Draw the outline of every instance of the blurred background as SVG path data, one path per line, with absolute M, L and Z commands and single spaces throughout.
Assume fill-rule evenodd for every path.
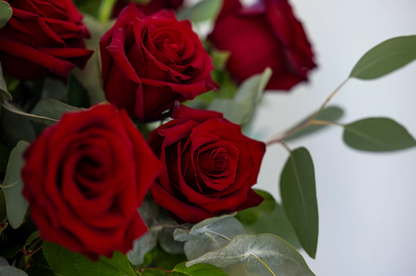
M 308 148 L 314 160 L 320 220 L 320 229 L 317 255 L 315 260 L 309 258 L 306 253 L 302 252 L 308 264 L 317 276 L 369 276 L 416 275 L 416 149 L 380 154 L 360 152 L 347 147 L 342 140 L 342 128 L 333 126 L 323 131 L 288 144 L 293 149 L 302 146 Z M 315 51 L 319 68 L 311 73 L 309 83 L 296 86 L 289 94 L 276 91 L 267 91 L 250 131 L 251 136 L 264 141 L 268 140 L 273 134 L 283 131 L 316 110 L 326 98 L 348 75 L 359 58 L 372 47 L 387 39 L 397 36 L 416 34 L 416 0 L 356 0 L 344 1 L 322 0 L 291 0 L 291 4 L 297 17 L 302 21 Z M 350 80 L 329 104 L 343 108 L 345 113 L 340 122 L 345 123 L 368 117 L 390 117 L 403 125 L 416 137 L 416 61 L 402 69 L 374 81 Z M 267 190 L 279 200 L 278 181 L 288 154 L 279 144 L 268 148 L 261 170 L 257 188 Z

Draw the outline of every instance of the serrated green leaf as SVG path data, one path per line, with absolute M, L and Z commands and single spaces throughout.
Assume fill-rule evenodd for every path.
M 9 276 L 28 276 L 28 274 L 22 270 L 19 269 L 11 266 L 0 266 L 0 275 Z
M 360 150 L 378 152 L 394 151 L 414 147 L 416 144 L 415 140 L 403 126 L 388 118 L 369 118 L 367 119 L 360 120 L 344 126 L 344 131 L 343 138 L 346 144 L 356 149 Z
M 26 271 L 29 276 L 53 276 L 55 275 L 47 262 L 43 254 L 42 250 L 37 251 L 32 257 L 32 260 L 33 264 Z
M 238 235 L 226 246 L 215 251 L 209 252 L 198 258 L 186 263 L 187 267 L 200 263 L 210 264 L 219 267 L 223 267 L 234 264 L 245 263 L 249 272 L 267 276 L 273 275 L 278 276 L 310 276 L 314 275 L 310 270 L 302 256 L 292 246 L 282 239 L 272 234 L 262 234 L 260 235 Z
M 195 225 L 190 229 L 181 229 L 179 228 L 174 231 L 174 239 L 177 241 L 185 242 L 184 250 L 188 259 L 194 259 L 210 251 L 215 250 L 229 243 L 230 240 L 237 235 L 244 233 L 244 229 L 241 223 L 237 219 L 230 215 L 225 215 L 223 216 L 207 219 Z
M 381 77 L 402 67 L 416 59 L 416 35 L 396 37 L 383 42 L 370 50 L 360 59 L 353 69 L 350 75 L 351 78 L 366 79 L 373 79 Z
M 344 112 L 342 109 L 336 106 L 329 106 L 321 111 L 314 120 L 320 120 L 334 122 L 340 119 L 342 116 Z M 327 127 L 326 125 L 310 125 L 297 132 L 283 140 L 285 141 L 289 141 L 314 133 L 323 129 Z M 304 123 L 308 121 L 309 119 L 313 114 L 311 114 L 311 115 L 290 129 L 293 129 Z
M 280 180 L 280 189 L 282 200 L 282 204 L 286 214 L 296 232 L 298 238 L 302 246 L 311 258 L 315 258 L 317 247 L 319 226 L 318 209 L 316 194 L 314 166 L 311 156 L 306 148 L 298 148 L 291 153 L 282 172 Z
M 283 209 L 274 199 L 271 195 L 266 192 L 258 190 L 254 190 L 265 199 L 259 206 L 254 207 L 238 212 L 236 217 L 244 226 L 247 234 L 258 234 L 269 233 L 280 237 L 296 248 L 300 248 L 301 247 L 295 232 Z
M 182 10 L 176 16 L 178 20 L 189 20 L 194 23 L 206 21 L 211 20 L 215 20 L 222 6 L 223 0 L 202 0 L 196 4 Z
M 236 124 L 240 124 L 242 123 L 245 116 L 244 111 L 242 106 L 231 99 L 213 99 L 208 109 L 222 113 L 226 119 Z
M 57 244 L 46 242 L 44 242 L 42 247 L 43 253 L 47 262 L 56 275 L 65 276 L 94 276 L 98 275 L 103 276 L 135 276 L 137 275 L 131 265 L 127 257 L 119 252 L 114 252 L 113 258 L 109 259 L 101 256 L 98 261 L 94 262 L 81 254 L 72 252 L 65 248 Z
M 21 178 L 20 173 L 25 163 L 22 155 L 26 149 L 30 144 L 24 141 L 20 141 L 17 145 L 12 151 L 10 155 L 9 162 L 7 167 L 6 174 L 4 181 L 2 185 L 6 203 L 6 207 L 8 220 L 11 226 L 15 229 L 20 227 L 24 220 L 29 205 L 28 203 L 21 193 L 23 188 L 23 182 Z
M 0 1 L 0 29 L 4 27 L 12 16 L 13 12 L 13 11 L 8 3 L 4 1 Z
M 187 268 L 184 261 L 183 263 L 179 264 L 174 268 L 172 273 L 170 274 L 173 276 L 178 276 L 182 275 L 191 276 L 227 276 L 227 274 L 222 270 L 212 265 L 206 264 L 197 264 Z

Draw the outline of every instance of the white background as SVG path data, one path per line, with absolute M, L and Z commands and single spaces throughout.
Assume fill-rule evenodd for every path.
M 320 222 L 320 230 L 316 261 L 303 254 L 312 271 L 319 276 L 416 276 L 416 149 L 386 154 L 363 153 L 349 148 L 342 142 L 342 130 L 336 126 L 327 130 L 289 144 L 291 148 L 306 146 L 311 153 L 315 166 Z M 266 140 L 275 133 L 284 130 L 315 110 L 334 89 L 346 78 L 357 61 L 365 52 L 382 41 L 396 36 L 416 34 L 416 0 L 351 0 L 347 1 L 333 0 L 291 0 L 292 5 L 298 18 L 303 22 L 315 51 L 319 68 L 311 73 L 310 84 L 300 84 L 288 94 L 273 92 L 266 93 L 263 103 L 255 119 L 252 134 L 259 139 Z M 361 118 L 382 116 L 392 118 L 405 126 L 416 137 L 416 61 L 406 67 L 383 78 L 371 81 L 350 80 L 331 102 L 343 108 L 346 112 L 341 122 L 348 123 Z M 257 187 L 269 191 L 278 198 L 278 180 L 288 154 L 279 144 L 268 148 L 262 167 Z

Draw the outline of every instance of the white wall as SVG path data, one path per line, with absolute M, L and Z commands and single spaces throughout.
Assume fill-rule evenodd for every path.
M 320 233 L 316 260 L 305 257 L 312 270 L 319 276 L 396 276 L 416 276 L 416 149 L 386 154 L 363 153 L 349 148 L 342 141 L 342 130 L 334 127 L 325 131 L 289 144 L 293 148 L 304 146 L 310 150 L 315 164 L 320 221 Z M 333 89 L 346 78 L 357 61 L 365 52 L 380 42 L 395 36 L 416 34 L 416 0 L 351 0 L 347 1 L 333 0 L 291 0 L 297 16 L 303 21 L 315 50 L 319 68 L 311 74 L 310 83 L 298 85 L 290 94 L 268 92 L 256 117 L 252 131 L 252 135 L 265 141 L 274 133 L 284 130 L 316 109 Z M 351 80 L 331 102 L 342 107 L 347 112 L 341 121 L 346 123 L 366 117 L 380 116 L 391 117 L 404 125 L 416 137 L 416 61 L 402 69 L 381 79 L 370 81 Z M 282 147 L 276 145 L 268 148 L 261 171 L 258 187 L 269 191 L 278 198 L 278 178 L 288 154 Z

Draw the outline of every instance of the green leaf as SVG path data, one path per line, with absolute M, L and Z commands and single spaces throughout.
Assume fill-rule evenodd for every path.
M 238 212 L 236 218 L 240 220 L 248 234 L 258 234 L 269 233 L 280 237 L 297 248 L 301 247 L 295 232 L 282 207 L 277 203 L 271 195 L 266 192 L 258 190 L 254 191 L 266 199 L 258 206 L 254 207 Z
M 127 255 L 132 265 L 137 266 L 143 264 L 145 255 L 154 248 L 155 248 L 157 244 L 158 232 L 159 231 L 149 230 L 146 234 L 135 241 L 134 240 L 133 249 L 129 251 Z
M 42 247 L 43 253 L 49 265 L 56 275 L 65 276 L 91 276 L 95 275 L 106 276 L 137 276 L 126 256 L 119 252 L 114 252 L 113 258 L 109 259 L 104 257 L 100 257 L 99 260 L 94 262 L 81 254 L 72 252 L 65 248 L 57 244 L 46 242 L 44 242 Z
M 224 71 L 225 69 L 226 64 L 229 58 L 231 53 L 230 51 L 226 51 L 214 50 L 211 55 L 212 56 L 214 68 L 217 70 Z
M 4 27 L 12 16 L 13 12 L 10 6 L 7 2 L 3 1 L 0 1 L 0 29 Z
M 227 274 L 222 270 L 212 265 L 206 264 L 197 264 L 187 268 L 184 261 L 183 263 L 179 264 L 174 268 L 172 273 L 169 275 L 176 276 L 184 275 L 189 276 L 227 276 Z
M 183 254 L 184 252 L 184 243 L 182 242 L 175 241 L 174 238 L 173 234 L 175 229 L 173 228 L 164 228 L 160 231 L 159 232 L 158 237 L 158 241 L 161 248 L 166 252 L 170 254 Z
M 7 148 L 11 148 L 15 147 L 20 140 L 24 140 L 30 142 L 34 141 L 36 139 L 36 135 L 32 123 L 26 117 L 16 114 L 6 109 L 2 109 L 2 113 L 0 117 L 0 125 L 1 131 L 0 133 L 2 140 Z M 6 101 L 2 101 L 3 105 Z
M 55 275 L 49 266 L 43 254 L 42 250 L 37 251 L 32 257 L 33 264 L 31 265 L 29 269 L 26 270 L 29 276 L 53 276 Z
M 40 116 L 24 112 L 19 108 L 15 106 L 11 103 L 7 101 L 2 101 L 2 107 L 6 110 L 14 114 L 15 115 L 22 117 L 25 119 L 38 123 L 46 125 L 51 125 L 57 122 L 59 120 L 50 118 L 44 116 Z
M 231 99 L 214 99 L 208 109 L 222 113 L 226 119 L 236 124 L 241 124 L 243 121 L 245 116 L 244 111 L 242 106 Z
M 234 97 L 235 102 L 242 106 L 244 112 L 244 116 L 241 123 L 243 125 L 248 123 L 254 115 L 256 108 L 260 101 L 264 91 L 270 78 L 272 74 L 272 70 L 267 67 L 262 73 L 254 75 L 249 78 L 242 83 L 239 87 Z
M 26 149 L 30 144 L 24 141 L 20 141 L 14 149 L 12 150 L 6 172 L 6 175 L 2 186 L 6 202 L 7 215 L 10 225 L 15 229 L 20 227 L 24 220 L 29 205 L 25 198 L 24 198 L 22 194 L 23 186 L 23 182 L 21 178 L 20 173 L 25 163 L 22 155 Z
M 317 248 L 319 223 L 318 214 L 318 210 L 316 194 L 314 166 L 311 156 L 306 148 L 300 148 L 293 151 L 290 155 L 282 172 L 280 182 L 280 189 L 282 200 L 282 204 L 287 216 L 296 232 L 298 238 L 302 246 L 311 258 L 315 258 Z
M 0 275 L 9 276 L 28 276 L 28 274 L 22 270 L 19 269 L 11 266 L 0 266 Z
M 44 81 L 42 89 L 41 98 L 46 98 L 53 99 L 59 101 L 63 101 L 67 92 L 68 88 L 69 87 L 60 81 L 53 79 L 49 79 L 49 78 Z
M 3 98 L 7 100 L 12 101 L 13 99 L 12 95 L 8 92 L 7 85 L 3 75 L 2 66 L 0 62 L 0 101 Z M 2 3 L 1 1 L 0 3 Z
M 78 112 L 82 110 L 78 108 L 77 108 L 56 100 L 50 99 L 43 99 L 41 100 L 40 100 L 32 111 L 32 114 L 37 116 L 40 117 L 44 117 L 50 119 L 50 120 L 55 122 L 61 119 L 62 115 L 67 112 Z
M 89 96 L 87 92 L 87 91 L 76 77 L 72 74 L 70 76 L 69 85 L 67 93 L 67 102 L 69 105 L 81 108 L 87 108 L 91 106 Z
M 4 223 L 7 219 L 7 210 L 6 203 L 4 195 L 4 193 L 3 189 L 0 189 L 0 225 Z
M 367 119 L 360 120 L 344 126 L 344 131 L 343 138 L 346 144 L 353 148 L 366 151 L 381 152 L 400 150 L 412 147 L 416 145 L 416 141 L 403 126 L 388 118 L 369 118 Z
M 226 215 L 207 219 L 195 225 L 190 229 L 181 229 L 179 228 L 174 231 L 174 240 L 185 242 L 184 250 L 188 259 L 194 259 L 210 251 L 215 250 L 229 243 L 231 239 L 237 235 L 245 233 L 242 225 L 237 219 L 230 215 Z
M 220 11 L 222 6 L 223 0 L 202 0 L 196 4 L 182 10 L 177 14 L 177 19 L 181 21 L 187 19 L 195 23 L 200 22 L 211 20 L 215 20 L 216 17 Z
M 0 144 L 0 172 L 5 172 L 7 167 L 8 159 L 9 159 L 10 151 L 2 144 Z
M 272 275 L 277 276 L 310 276 L 314 275 L 310 270 L 302 256 L 292 246 L 282 239 L 272 234 L 263 234 L 259 235 L 238 235 L 226 246 L 220 249 L 205 254 L 197 259 L 185 263 L 187 267 L 200 263 L 210 264 L 219 267 L 223 267 L 234 264 L 241 263 L 246 263 L 248 271 L 258 274 L 268 276 Z
M 370 50 L 360 59 L 353 69 L 350 75 L 351 78 L 366 79 L 373 79 L 381 77 L 402 67 L 416 59 L 416 35 L 396 37 L 383 42 Z
M 316 120 L 320 120 L 334 122 L 340 119 L 344 113 L 342 109 L 333 105 L 322 110 L 315 119 Z M 290 141 L 313 133 L 323 129 L 327 127 L 326 125 L 309 125 L 301 130 L 283 140 L 286 141 Z M 292 128 L 290 129 L 293 129 L 304 123 L 308 121 L 309 119 L 313 114 L 309 116 L 301 122 Z

